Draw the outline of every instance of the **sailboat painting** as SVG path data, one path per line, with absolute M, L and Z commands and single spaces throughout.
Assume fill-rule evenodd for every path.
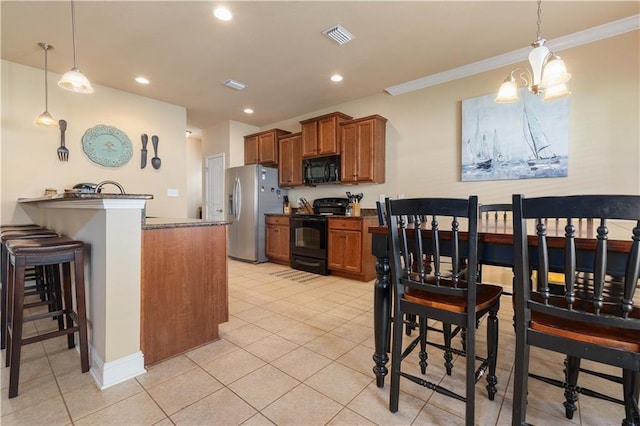
M 562 177 L 568 176 L 568 149 L 569 99 L 565 97 L 551 101 L 543 102 L 542 97 L 531 94 L 525 87 L 519 91 L 520 101 L 508 104 L 492 102 L 496 95 L 490 95 L 462 100 L 462 130 L 461 169 L 462 181 L 473 181 Z

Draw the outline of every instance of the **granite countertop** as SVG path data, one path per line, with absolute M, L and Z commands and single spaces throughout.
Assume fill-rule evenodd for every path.
M 128 194 L 106 193 L 69 192 L 62 193 L 49 196 L 44 196 L 32 198 L 19 198 L 18 203 L 44 202 L 51 201 L 62 201 L 85 200 L 121 199 L 127 200 L 136 199 L 153 199 L 153 195 L 149 194 Z
M 364 219 L 364 218 L 368 219 L 373 217 L 377 218 L 377 213 L 375 209 L 367 209 L 366 211 L 363 209 L 360 216 L 354 216 L 332 215 L 324 215 L 328 218 L 351 219 Z M 265 213 L 265 216 L 286 217 L 301 217 L 305 214 L 300 214 L 292 213 L 294 214 L 272 213 Z
M 186 227 L 191 227 L 214 226 L 228 225 L 231 222 L 225 221 L 219 221 L 213 222 L 200 219 L 186 218 L 176 218 L 154 217 L 147 217 L 142 225 L 142 230 L 155 229 L 177 228 Z

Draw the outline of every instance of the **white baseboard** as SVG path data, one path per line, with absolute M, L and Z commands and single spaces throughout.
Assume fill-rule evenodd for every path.
M 100 391 L 110 387 L 146 373 L 144 366 L 144 356 L 141 351 L 131 354 L 119 359 L 105 363 L 96 351 L 91 346 L 91 367 L 90 371 Z

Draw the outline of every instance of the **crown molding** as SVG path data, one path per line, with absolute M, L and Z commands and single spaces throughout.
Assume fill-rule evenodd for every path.
M 398 95 L 441 84 L 517 63 L 527 60 L 531 48 L 527 47 L 510 52 L 441 72 L 403 83 L 385 88 L 386 92 L 391 95 Z M 640 14 L 632 16 L 547 41 L 546 46 L 553 51 L 559 51 L 598 41 L 632 31 L 640 29 Z

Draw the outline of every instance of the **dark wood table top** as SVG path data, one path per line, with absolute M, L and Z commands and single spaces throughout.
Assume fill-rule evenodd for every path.
M 506 220 L 499 219 L 478 220 L 478 239 L 479 243 L 503 245 L 513 245 L 513 224 L 510 218 Z M 632 244 L 632 229 L 635 223 L 630 221 L 620 221 L 610 220 L 606 222 L 608 227 L 607 250 L 615 252 L 629 252 Z M 596 244 L 597 229 L 599 225 L 599 221 L 585 220 L 574 220 L 576 236 L 576 249 L 595 250 Z M 547 220 L 548 247 L 564 247 L 564 236 L 566 220 Z M 530 220 L 527 224 L 530 245 L 536 245 L 535 226 L 534 220 Z M 371 234 L 385 235 L 389 232 L 386 226 L 368 227 Z M 421 225 L 425 232 L 430 232 L 428 223 Z M 465 225 L 461 219 L 460 229 L 464 229 Z M 460 232 L 460 236 L 464 239 L 464 232 Z

